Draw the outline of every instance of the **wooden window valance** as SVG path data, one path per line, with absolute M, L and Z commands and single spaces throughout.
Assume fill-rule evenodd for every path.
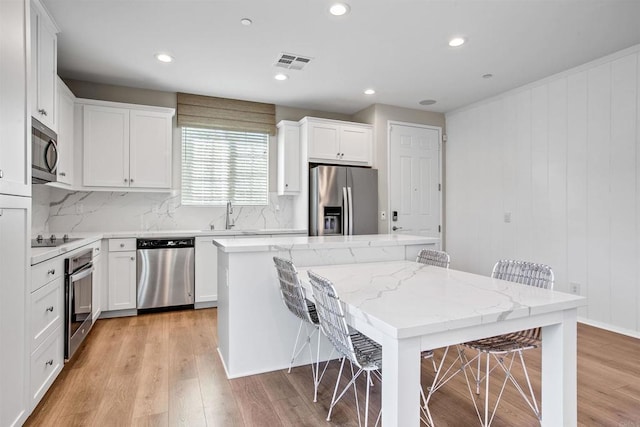
M 225 130 L 266 133 L 274 136 L 276 132 L 275 119 L 275 104 L 270 104 L 223 98 L 203 96 L 183 93 L 177 93 L 177 126 L 182 127 L 202 127 Z

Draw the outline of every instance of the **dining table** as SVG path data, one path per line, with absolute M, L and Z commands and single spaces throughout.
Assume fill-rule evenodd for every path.
M 587 302 L 582 296 L 534 287 L 497 279 L 482 275 L 403 260 L 398 261 L 309 266 L 299 269 L 299 276 L 308 296 L 312 294 L 307 271 L 311 271 L 331 281 L 344 305 L 347 322 L 350 326 L 378 342 L 382 347 L 382 425 L 387 426 L 417 427 L 420 423 L 420 377 L 421 351 L 455 345 L 464 342 L 537 327 L 542 327 L 541 426 L 570 427 L 577 425 L 577 309 Z

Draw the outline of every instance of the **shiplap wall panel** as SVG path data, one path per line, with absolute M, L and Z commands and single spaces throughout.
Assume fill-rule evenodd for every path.
M 587 286 L 587 178 L 587 107 L 588 103 L 587 92 L 587 71 L 572 75 L 567 78 L 568 91 L 567 126 L 567 276 L 568 283 L 556 282 L 558 290 L 569 290 L 570 283 L 577 283 L 581 289 L 581 294 L 590 298 Z M 581 307 L 578 313 L 582 316 L 587 316 L 587 307 Z
M 635 308 L 636 300 L 636 289 L 629 285 L 628 278 L 635 276 L 636 264 L 640 261 L 636 249 L 636 213 L 635 186 L 629 184 L 636 180 L 636 139 L 636 82 L 637 72 L 635 55 L 615 60 L 611 65 L 611 149 L 610 170 L 611 210 L 610 214 L 611 238 L 611 293 L 611 323 L 633 330 L 636 324 Z
M 611 145 L 610 137 L 611 125 L 610 121 L 611 109 L 611 64 L 607 63 L 589 70 L 587 94 L 588 101 L 587 142 L 588 157 L 587 162 L 588 173 L 587 180 L 587 235 L 588 257 L 587 273 L 588 277 L 588 292 L 589 298 L 587 303 L 589 316 L 593 320 L 610 323 L 610 289 L 608 285 L 610 277 L 610 213 L 611 207 L 609 178 L 610 174 L 610 157 Z
M 452 256 L 452 267 L 485 274 L 497 259 L 506 257 L 539 261 L 551 264 L 556 274 L 556 289 L 569 292 L 571 283 L 579 284 L 581 293 L 589 298 L 587 307 L 580 309 L 579 314 L 599 324 L 610 325 L 615 330 L 640 332 L 640 66 L 638 62 L 638 48 L 628 54 L 596 62 L 447 115 L 447 220 L 446 249 Z M 504 212 L 512 212 L 512 223 L 504 223 Z
M 545 259 L 548 264 L 554 266 L 567 266 L 567 260 L 567 165 L 568 112 L 567 79 L 561 79 L 550 83 L 548 95 L 549 108 L 548 113 L 549 126 L 548 141 L 548 162 L 549 208 L 548 212 L 549 224 L 549 244 L 542 249 L 547 253 Z M 557 269 L 555 273 L 555 278 L 558 283 L 568 283 L 566 269 Z

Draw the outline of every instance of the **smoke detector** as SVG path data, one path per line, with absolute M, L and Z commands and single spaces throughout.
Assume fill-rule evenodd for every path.
M 281 53 L 274 65 L 277 67 L 294 70 L 301 70 L 310 62 L 312 58 L 294 54 L 285 53 Z

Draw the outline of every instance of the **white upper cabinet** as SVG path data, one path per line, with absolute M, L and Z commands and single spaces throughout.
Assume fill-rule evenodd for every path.
M 302 134 L 308 145 L 308 161 L 313 162 L 372 166 L 373 136 L 372 125 L 306 117 L 300 121 L 303 130 Z
M 155 189 L 171 189 L 172 123 L 173 109 L 157 107 L 134 106 L 130 104 L 121 104 L 86 100 L 82 100 L 83 106 L 83 187 Z
M 62 80 L 58 77 L 57 82 L 57 97 L 58 129 L 58 155 L 57 182 L 63 184 L 74 185 L 74 107 L 75 97 Z
M 172 130 L 171 115 L 161 112 L 138 110 L 130 110 L 130 144 L 129 151 L 130 159 L 129 166 L 131 187 L 148 188 L 171 188 Z
M 57 72 L 57 37 L 58 29 L 46 10 L 38 0 L 32 0 L 31 5 L 31 66 L 32 70 L 31 101 L 32 116 L 48 127 L 57 132 L 56 92 Z
M 30 148 L 28 144 L 32 121 L 27 119 L 27 100 L 25 96 L 27 89 L 27 56 L 25 14 L 27 13 L 27 4 L 20 0 L 0 0 L 0 194 L 30 196 L 31 192 L 31 167 Z
M 301 169 L 301 165 L 302 161 L 300 153 L 300 127 L 298 122 L 286 121 L 280 121 L 277 126 L 278 130 L 277 139 L 278 142 L 277 189 L 279 195 L 290 195 L 300 193 Z

